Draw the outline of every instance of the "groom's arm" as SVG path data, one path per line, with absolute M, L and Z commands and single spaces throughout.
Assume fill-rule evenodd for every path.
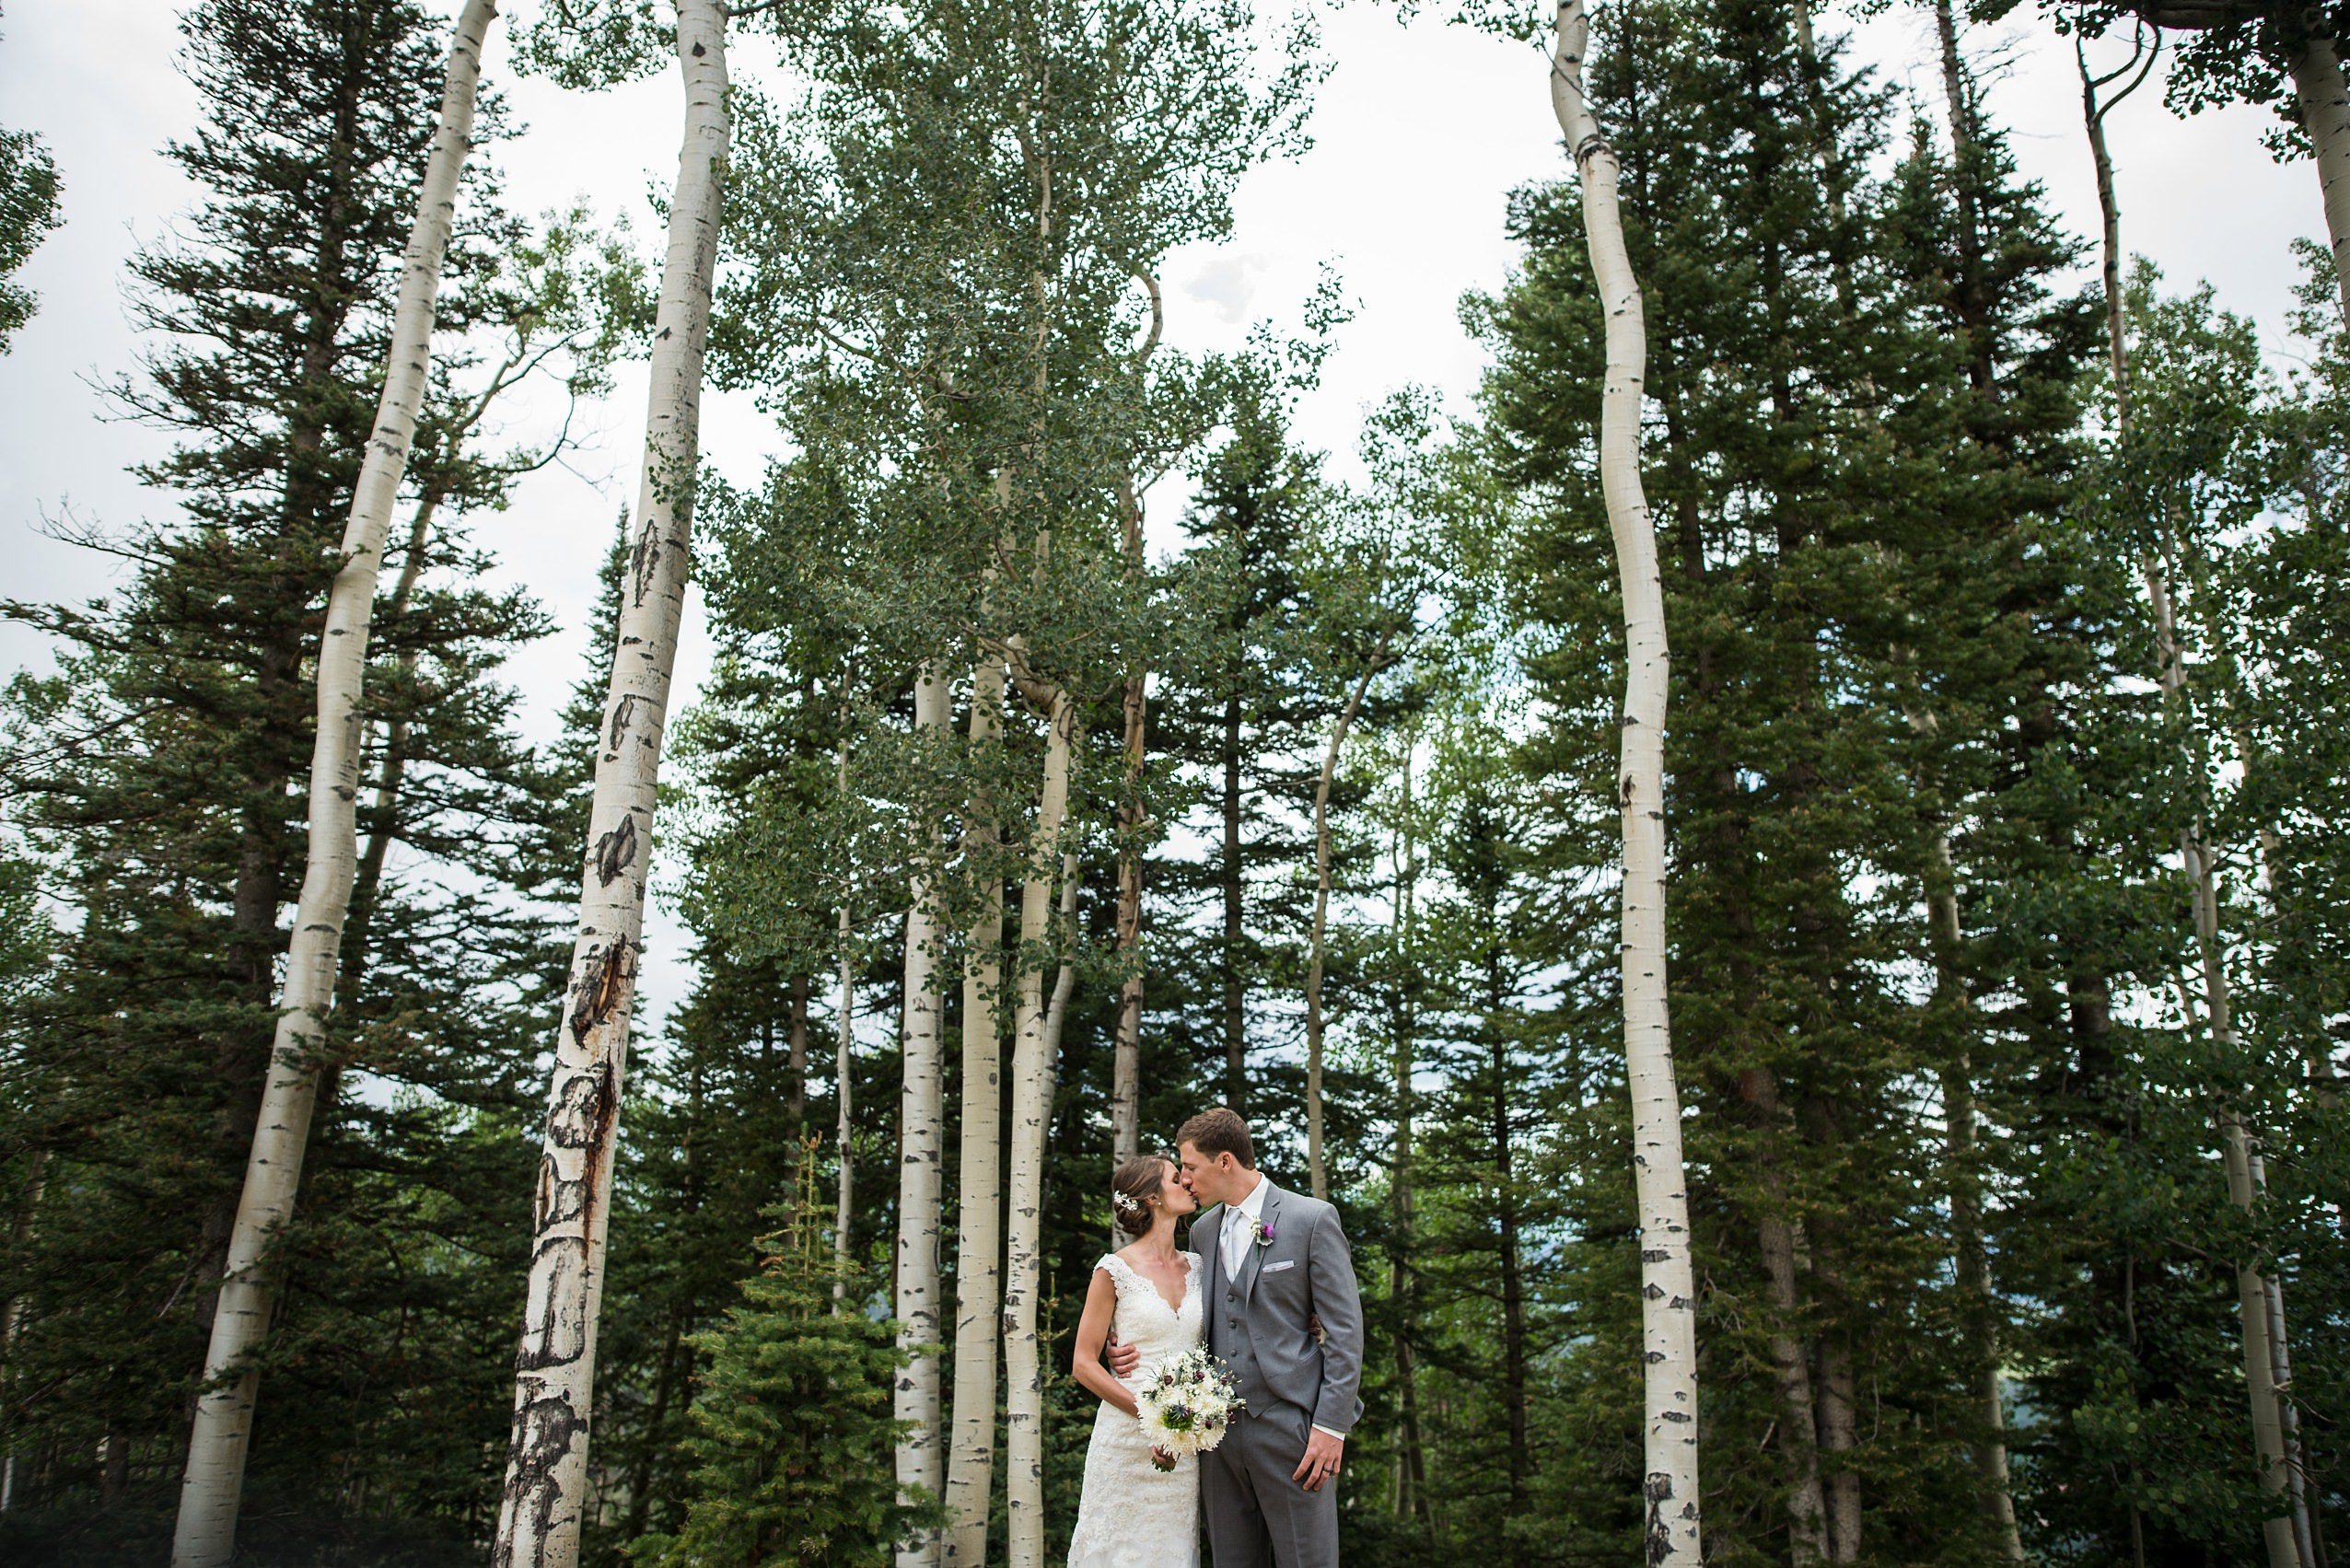
M 1324 1327 L 1322 1387 L 1311 1424 L 1341 1439 L 1349 1433 L 1357 1417 L 1365 1342 L 1361 1298 L 1350 1252 L 1334 1208 L 1324 1208 L 1309 1239 L 1309 1266 L 1312 1309 Z

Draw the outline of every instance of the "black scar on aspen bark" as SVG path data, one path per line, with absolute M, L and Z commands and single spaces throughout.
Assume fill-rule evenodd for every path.
M 1672 1496 L 1672 1480 L 1668 1473 L 1657 1472 L 1646 1476 L 1644 1490 L 1646 1505 L 1646 1528 L 1645 1534 L 1645 1556 L 1651 1564 L 1666 1562 L 1672 1554 L 1673 1549 L 1669 1528 L 1665 1521 L 1665 1506 Z
M 611 1016 L 621 1002 L 634 971 L 629 960 L 632 943 L 622 936 L 607 948 L 591 948 L 587 971 L 577 986 L 570 1024 L 576 1043 L 583 1045 L 588 1033 Z M 566 1095 L 572 1086 L 566 1084 Z
M 533 1297 L 557 1304 L 568 1299 L 584 1284 L 588 1265 L 588 1242 L 581 1235 L 542 1237 L 534 1250 L 529 1272 Z M 543 1318 L 527 1324 L 517 1352 L 518 1372 L 530 1374 L 575 1364 L 585 1352 L 584 1331 L 576 1318 L 567 1325 L 560 1310 L 553 1310 Z
M 613 709 L 607 738 L 606 750 L 617 753 L 622 741 L 633 725 L 634 709 L 644 699 L 634 692 L 623 694 Z
M 532 1400 L 517 1416 L 513 1462 L 505 1492 L 516 1516 L 529 1516 L 534 1522 L 529 1535 L 536 1544 L 532 1562 L 541 1562 L 555 1512 L 564 1501 L 553 1472 L 582 1434 L 585 1423 L 565 1397 L 550 1395 Z M 510 1568 L 514 1559 L 502 1548 L 499 1557 L 500 1568 Z
M 591 1071 L 573 1074 L 563 1083 L 549 1120 L 549 1141 L 557 1147 L 568 1149 L 588 1148 L 593 1140 L 602 1090 L 600 1074 Z
M 644 603 L 649 582 L 660 556 L 660 542 L 656 518 L 648 512 L 633 551 L 632 571 L 634 580 L 634 602 L 640 606 Z
M 583 1217 L 587 1204 L 586 1183 L 563 1178 L 551 1158 L 543 1161 L 537 1222 L 541 1228 L 574 1222 Z
M 596 1191 L 600 1165 L 610 1157 L 619 1107 L 614 1063 L 608 1058 L 598 1063 L 594 1070 L 594 1093 L 589 1108 L 590 1122 L 581 1180 L 583 1189 L 583 1214 Z
M 632 813 L 623 816 L 621 824 L 599 839 L 595 857 L 595 864 L 601 886 L 608 887 L 633 864 L 636 856 L 639 840 Z

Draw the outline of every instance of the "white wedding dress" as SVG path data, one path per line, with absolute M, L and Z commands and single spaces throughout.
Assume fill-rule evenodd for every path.
M 1197 1458 L 1181 1457 L 1173 1471 L 1158 1470 L 1138 1422 L 1105 1401 L 1099 1406 L 1088 1453 L 1077 1524 L 1071 1542 L 1069 1568 L 1199 1568 Z M 1170 1306 L 1153 1283 L 1114 1254 L 1102 1257 L 1096 1269 L 1110 1274 L 1118 1294 L 1113 1326 L 1118 1340 L 1141 1351 L 1135 1372 L 1121 1381 L 1135 1389 L 1166 1360 L 1203 1342 L 1199 1256 L 1185 1251 L 1186 1282 L 1180 1306 Z

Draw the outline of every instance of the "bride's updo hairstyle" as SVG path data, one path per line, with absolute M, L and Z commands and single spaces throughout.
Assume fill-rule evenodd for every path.
M 1117 1167 L 1112 1179 L 1114 1221 L 1123 1232 L 1138 1238 L 1150 1233 L 1157 1217 L 1156 1200 L 1159 1197 L 1169 1163 L 1160 1156 L 1145 1155 L 1128 1158 Z

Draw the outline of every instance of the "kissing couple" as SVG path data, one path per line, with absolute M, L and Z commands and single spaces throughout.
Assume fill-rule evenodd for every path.
M 1346 1438 L 1361 1412 L 1364 1316 L 1348 1246 L 1332 1204 L 1280 1189 L 1258 1172 L 1249 1128 L 1236 1112 L 1220 1107 L 1190 1118 L 1177 1132 L 1178 1158 L 1146 1155 L 1123 1162 L 1112 1176 L 1115 1223 L 1131 1242 L 1096 1264 L 1077 1332 L 1074 1376 L 1102 1400 L 1090 1440 L 1069 1568 L 1197 1568 L 1202 1517 L 1217 1568 L 1335 1568 L 1339 1561 L 1336 1490 Z M 1246 1407 L 1211 1452 L 1180 1457 L 1156 1451 L 1141 1423 L 1137 1397 L 1157 1367 L 1202 1345 L 1226 1365 Z M 1177 1249 L 1176 1225 L 1189 1217 L 1188 1249 Z

